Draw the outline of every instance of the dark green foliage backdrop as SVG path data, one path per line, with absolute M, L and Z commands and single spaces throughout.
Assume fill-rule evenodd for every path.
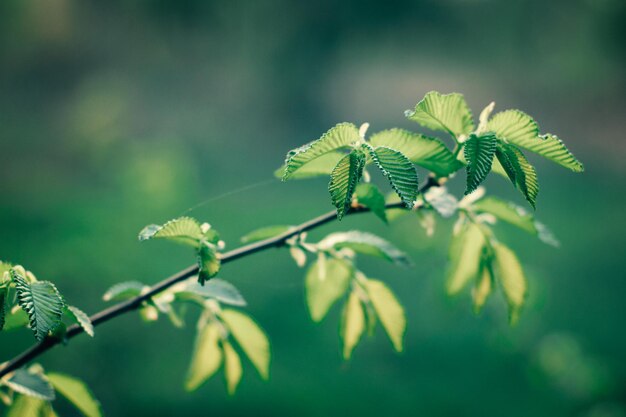
M 530 280 L 530 299 L 517 328 L 508 328 L 504 303 L 495 297 L 481 316 L 473 317 L 467 295 L 450 301 L 444 294 L 443 279 L 450 224 L 440 223 L 434 238 L 427 238 L 414 219 L 404 218 L 387 229 L 374 219 L 352 218 L 318 232 L 365 227 L 393 241 L 410 253 L 418 267 L 406 271 L 368 260 L 369 275 L 388 281 L 407 308 L 408 326 L 405 353 L 396 356 L 379 330 L 375 341 L 358 346 L 350 363 L 342 362 L 335 313 L 320 325 L 310 323 L 303 301 L 303 271 L 296 268 L 286 252 L 262 253 L 225 267 L 221 276 L 234 282 L 248 299 L 250 310 L 272 339 L 273 359 L 269 384 L 259 380 L 248 367 L 236 398 L 229 398 L 217 377 L 193 394 L 184 393 L 183 382 L 193 341 L 193 329 L 177 330 L 164 321 L 148 327 L 132 314 L 98 328 L 95 340 L 80 337 L 42 359 L 48 369 L 72 373 L 89 382 L 109 416 L 220 414 L 326 415 L 359 414 L 522 416 L 626 416 L 625 309 L 624 215 L 626 176 L 623 142 L 626 82 L 625 5 L 618 0 L 537 1 L 454 1 L 348 2 L 130 1 L 86 2 L 59 0 L 45 2 L 6 0 L 0 6 L 0 258 L 28 265 L 40 278 L 54 280 L 64 294 L 89 312 L 102 308 L 101 294 L 113 283 L 134 278 L 152 283 L 192 262 L 187 250 L 163 243 L 139 246 L 135 235 L 146 223 L 159 223 L 185 213 L 214 224 L 232 249 L 244 233 L 263 225 L 297 223 L 330 209 L 324 180 L 280 184 L 271 177 L 288 149 L 315 138 L 339 121 L 370 122 L 374 131 L 397 125 L 413 129 L 402 113 L 430 90 L 463 92 L 472 108 L 480 109 L 494 98 L 499 109 L 522 108 L 541 122 L 542 130 L 556 132 L 585 164 L 585 175 L 575 175 L 534 157 L 541 181 L 537 217 L 551 227 L 563 244 L 559 250 L 544 245 L 505 225 L 499 226 L 501 238 L 518 251 Z M 18 336 L 0 334 L 0 360 L 7 359 L 33 341 L 27 329 Z M 486 184 L 490 190 L 523 204 L 520 196 L 501 178 L 491 177 Z

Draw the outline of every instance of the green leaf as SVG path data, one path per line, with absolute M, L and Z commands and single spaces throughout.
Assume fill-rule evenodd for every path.
M 358 203 L 367 207 L 378 217 L 384 222 L 387 223 L 386 211 L 385 206 L 386 205 L 384 196 L 377 186 L 367 183 L 362 183 L 357 186 L 355 194 L 357 198 Z
M 344 295 L 353 276 L 354 272 L 350 265 L 345 261 L 338 259 L 326 259 L 324 255 L 320 253 L 320 258 L 311 265 L 306 275 L 306 292 L 307 304 L 313 321 L 320 322 L 326 315 L 331 306 L 340 298 Z
M 196 339 L 191 363 L 188 372 L 185 384 L 186 390 L 191 391 L 196 389 L 217 372 L 222 362 L 222 351 L 219 346 L 220 334 L 219 324 L 212 322 L 207 324 L 199 330 Z
M 27 326 L 29 324 L 29 320 L 28 316 L 25 311 L 18 306 L 14 306 L 8 313 L 5 320 L 4 331 L 8 331 L 13 330 Z
M 406 319 L 404 309 L 393 293 L 383 282 L 377 280 L 369 279 L 366 282 L 366 286 L 369 297 L 379 319 L 394 347 L 397 352 L 401 352 L 403 348 L 403 338 L 406 327 Z
M 145 227 L 139 234 L 139 240 L 142 241 L 155 238 L 164 238 L 195 247 L 199 246 L 199 242 L 205 238 L 201 226 L 197 220 L 189 217 L 182 217 L 169 221 L 161 226 L 152 224 Z
M 228 282 L 218 278 L 216 278 L 209 281 L 203 286 L 196 282 L 188 282 L 185 287 L 184 291 L 188 291 L 206 298 L 212 298 L 217 300 L 222 303 L 238 306 L 246 306 L 247 303 L 239 291 L 235 286 Z
M 493 286 L 493 279 L 491 271 L 491 266 L 486 264 L 486 260 L 482 267 L 475 286 L 472 291 L 472 295 L 474 310 L 477 314 L 480 312 L 492 290 Z
M 411 265 L 411 261 L 405 253 L 401 251 L 389 242 L 377 236 L 370 233 L 358 231 L 350 231 L 346 232 L 339 232 L 330 234 L 318 243 L 320 249 L 327 250 L 332 248 L 338 250 L 344 248 L 348 248 L 362 254 L 381 258 L 400 265 L 406 266 Z
M 223 347 L 225 366 L 225 375 L 227 383 L 228 393 L 233 396 L 241 379 L 243 371 L 241 361 L 238 354 L 227 341 L 223 341 Z
M 51 411 L 51 406 L 47 401 L 27 396 L 18 396 L 13 403 L 7 412 L 6 417 L 52 417 L 56 416 Z
M 456 138 L 462 135 L 468 135 L 474 128 L 471 112 L 462 94 L 454 93 L 443 95 L 435 91 L 426 94 L 424 98 L 416 106 L 414 110 L 406 110 L 405 115 L 408 119 L 416 122 L 427 128 L 434 130 L 446 131 Z
M 267 379 L 269 375 L 270 351 L 269 341 L 266 335 L 256 323 L 248 316 L 235 310 L 229 309 L 222 310 L 222 318 L 228 327 L 232 335 L 258 371 L 262 378 Z
M 340 151 L 331 151 L 314 159 L 302 166 L 296 171 L 289 175 L 289 179 L 305 179 L 323 176 L 328 176 L 339 161 L 346 154 Z M 275 177 L 282 179 L 286 169 L 286 165 L 283 165 L 274 172 Z
M 559 246 L 559 242 L 548 228 L 534 218 L 533 214 L 527 212 L 524 208 L 509 202 L 504 201 L 495 197 L 491 196 L 480 200 L 473 204 L 473 209 L 479 212 L 488 213 L 503 221 L 508 223 L 536 236 L 545 243 L 554 246 Z
M 103 301 L 121 301 L 136 297 L 141 294 L 143 290 L 149 287 L 144 284 L 137 281 L 130 281 L 126 282 L 120 283 L 109 288 L 103 296 Z
M 331 179 L 328 187 L 333 205 L 337 208 L 337 214 L 339 221 L 350 208 L 354 191 L 361 178 L 366 161 L 364 153 L 358 150 L 353 150 L 351 153 L 343 157 L 332 171 L 331 175 Z
M 102 415 L 100 404 L 84 382 L 76 378 L 63 374 L 55 373 L 51 373 L 47 376 L 57 392 L 59 393 L 75 406 L 85 417 L 101 417 Z
M 286 157 L 284 173 L 282 179 L 284 181 L 290 178 L 292 174 L 308 163 L 326 154 L 348 146 L 360 139 L 359 132 L 356 126 L 350 123 L 340 123 L 329 130 L 317 140 L 289 152 Z
M 526 143 L 539 140 L 539 127 L 532 117 L 519 110 L 507 110 L 496 114 L 487 122 L 486 130 L 495 133 L 498 138 L 512 144 Z
M 400 152 L 386 147 L 378 147 L 374 149 L 369 147 L 371 156 L 374 162 L 389 181 L 394 190 L 408 208 L 412 208 L 417 197 L 418 189 L 418 179 L 417 172 L 411 161 Z
M 287 225 L 275 225 L 258 229 L 251 232 L 247 234 L 241 238 L 241 242 L 245 244 L 251 243 L 263 240 L 277 236 L 282 234 L 288 231 L 293 228 L 293 226 Z
M 509 306 L 509 315 L 511 323 L 515 323 L 519 317 L 519 313 L 525 301 L 527 293 L 527 281 L 520 263 L 513 251 L 501 243 L 493 243 L 493 247 L 495 255 L 495 264 L 497 267 L 497 277 L 501 285 L 504 294 Z
M 539 191 L 538 181 L 536 172 L 534 168 L 528 161 L 520 150 L 514 146 L 502 143 L 498 143 L 496 152 L 496 156 L 512 182 L 520 191 L 533 208 L 535 208 L 537 195 Z
M 477 189 L 480 184 L 484 181 L 491 169 L 496 149 L 497 140 L 495 136 L 491 134 L 486 134 L 481 136 L 477 136 L 472 134 L 468 140 L 464 143 L 464 156 L 467 162 L 467 182 L 465 195 L 469 194 Z
M 202 286 L 207 281 L 218 274 L 221 266 L 221 261 L 214 245 L 205 241 L 202 241 L 198 250 L 198 264 L 199 268 L 198 281 Z
M 448 294 L 453 295 L 458 293 L 471 281 L 477 277 L 480 271 L 481 259 L 485 242 L 484 236 L 480 228 L 473 223 L 466 223 L 457 235 L 453 237 L 449 252 L 450 264 L 447 275 L 446 286 Z
M 61 319 L 65 305 L 63 299 L 54 284 L 46 281 L 39 281 L 31 283 L 27 282 L 24 276 L 14 267 L 10 272 L 16 287 L 18 305 L 26 312 L 29 317 L 30 326 L 36 338 L 41 341 L 61 323 Z
M 536 153 L 575 172 L 583 172 L 584 168 L 582 163 L 576 159 L 574 155 L 569 151 L 563 143 L 556 135 L 548 134 L 541 136 L 539 134 L 539 129 L 535 121 L 528 115 L 518 110 L 508 110 L 497 114 L 487 123 L 487 128 L 495 133 L 501 139 L 511 144 L 518 146 Z
M 365 318 L 359 295 L 353 291 L 350 295 L 345 305 L 343 314 L 341 330 L 343 341 L 343 354 L 345 360 L 350 359 L 353 349 L 358 343 L 365 329 Z
M 555 135 L 548 134 L 542 135 L 540 141 L 519 142 L 517 145 L 528 150 L 538 154 L 574 172 L 584 172 L 584 165 L 570 152 L 562 141 Z
M 402 153 L 412 162 L 427 169 L 435 174 L 439 176 L 447 176 L 464 166 L 454 155 L 440 139 L 431 137 L 401 129 L 394 128 L 376 133 L 370 137 L 369 142 L 372 146 L 377 147 L 383 146 L 393 149 Z
M 47 377 L 43 373 L 34 371 L 30 369 L 28 370 L 22 368 L 15 371 L 10 378 L 2 380 L 2 384 L 19 393 L 25 395 L 43 400 L 52 401 L 55 397 L 54 390 Z
M 68 314 L 89 336 L 94 337 L 94 328 L 92 323 L 88 315 L 81 310 L 74 306 L 66 306 L 66 311 Z

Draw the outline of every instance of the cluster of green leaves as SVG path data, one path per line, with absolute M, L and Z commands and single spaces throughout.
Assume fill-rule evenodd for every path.
M 20 369 L 7 375 L 0 380 L 0 400 L 9 407 L 6 417 L 56 417 L 57 415 L 53 408 L 53 402 L 57 393 L 67 400 L 85 417 L 102 417 L 100 404 L 91 392 L 84 382 L 71 376 L 58 373 L 45 373 L 41 365 L 35 364 L 26 369 Z
M 39 281 L 32 272 L 26 270 L 21 266 L 0 261 L 0 331 L 6 331 L 26 327 L 30 327 L 36 339 L 40 341 L 49 336 L 64 338 L 67 326 L 71 324 L 77 324 L 83 328 L 87 334 L 93 337 L 94 333 L 93 326 L 88 316 L 78 308 L 67 303 L 54 284 L 48 281 Z
M 277 171 L 283 180 L 305 178 L 330 174 L 329 190 L 332 203 L 336 208 L 340 220 L 353 205 L 353 197 L 362 178 L 370 178 L 365 174 L 368 164 L 375 164 L 388 179 L 391 186 L 408 208 L 412 208 L 418 194 L 418 179 L 414 164 L 430 170 L 435 177 L 448 177 L 465 165 L 467 173 L 466 194 L 474 192 L 492 170 L 509 178 L 534 209 L 539 188 L 536 170 L 522 152 L 522 148 L 542 156 L 575 172 L 583 172 L 583 166 L 565 146 L 559 138 L 552 134 L 540 134 L 538 125 L 530 116 L 518 110 L 507 110 L 490 117 L 495 105 L 491 103 L 480 113 L 479 122 L 476 127 L 469 107 L 461 93 L 442 94 L 430 91 L 413 109 L 405 112 L 406 117 L 433 131 L 445 131 L 454 139 L 455 147 L 452 151 L 439 139 L 401 129 L 391 129 L 376 133 L 366 140 L 367 123 L 359 129 L 352 123 L 341 123 L 330 129 L 316 141 L 290 151 L 287 155 L 284 166 Z
M 387 241 L 373 234 L 357 231 L 332 233 L 317 243 L 306 242 L 306 233 L 299 234 L 286 242 L 294 261 L 300 267 L 305 267 L 308 253 L 313 259 L 308 268 L 305 279 L 306 301 L 311 318 L 315 322 L 321 322 L 334 304 L 342 300 L 344 304 L 340 328 L 340 332 L 343 342 L 343 357 L 349 360 L 353 350 L 367 330 L 370 335 L 374 334 L 376 324 L 379 320 L 397 352 L 403 349 L 403 338 L 406 327 L 404 308 L 390 289 L 381 281 L 369 278 L 362 272 L 356 268 L 356 254 L 376 257 L 401 266 L 412 265 L 406 254 Z M 248 242 L 268 238 L 282 233 L 292 227 L 288 226 L 275 226 L 255 231 L 241 239 Z
M 68 325 L 77 324 L 90 336 L 94 336 L 93 326 L 87 314 L 76 307 L 68 304 L 55 285 L 48 281 L 39 281 L 32 272 L 25 270 L 23 266 L 0 262 L 0 331 L 8 331 L 29 327 L 38 341 L 42 341 L 47 337 L 64 339 Z M 0 380 L 0 400 L 9 407 L 7 416 L 56 416 L 51 403 L 55 398 L 55 390 L 72 403 L 87 417 L 99 417 L 101 414 L 99 405 L 83 382 L 67 375 L 50 373 L 46 375 L 40 366 L 34 365 L 27 369 L 20 369 L 7 375 Z
M 219 236 L 207 223 L 201 224 L 193 218 L 183 217 L 166 222 L 163 226 L 149 225 L 140 232 L 139 239 L 163 238 L 194 247 L 198 257 L 198 279 L 191 278 L 177 284 L 143 302 L 139 310 L 142 318 L 149 322 L 158 320 L 160 314 L 166 315 L 174 326 L 182 327 L 186 324 L 185 316 L 189 306 L 201 308 L 197 323 L 197 333 L 195 346 L 185 386 L 189 390 L 195 390 L 223 367 L 228 391 L 233 395 L 241 379 L 243 372 L 241 354 L 248 358 L 263 379 L 269 377 L 270 349 L 269 341 L 266 335 L 253 319 L 246 314 L 233 308 L 222 308 L 223 305 L 234 307 L 245 307 L 247 303 L 237 288 L 223 279 L 215 278 L 220 268 L 220 255 L 218 251 L 224 245 Z M 105 301 L 123 301 L 140 296 L 151 288 L 135 280 L 114 285 L 102 296 Z

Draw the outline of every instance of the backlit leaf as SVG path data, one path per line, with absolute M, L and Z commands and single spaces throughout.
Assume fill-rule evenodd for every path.
M 353 276 L 353 270 L 347 262 L 342 260 L 332 258 L 315 261 L 308 270 L 306 276 L 306 292 L 307 304 L 313 321 L 318 322 L 324 318 L 330 308 L 337 300 L 343 296 L 348 288 L 350 281 Z
M 504 294 L 509 306 L 509 314 L 511 323 L 515 323 L 519 317 L 519 313 L 525 301 L 527 293 L 527 282 L 521 265 L 514 252 L 503 244 L 494 242 L 493 247 L 495 254 L 495 264 L 497 267 L 497 272 L 496 276 L 501 285 Z
M 101 417 L 102 413 L 100 408 L 100 404 L 91 391 L 83 381 L 67 375 L 56 373 L 49 373 L 48 377 L 55 390 L 69 401 L 86 417 Z
M 222 351 L 219 346 L 220 334 L 219 324 L 211 321 L 198 331 L 194 347 L 191 363 L 187 375 L 185 386 L 186 390 L 191 391 L 196 389 L 217 372 L 222 362 Z
M 144 284 L 140 282 L 136 281 L 129 281 L 117 284 L 116 284 L 107 290 L 103 297 L 103 301 L 121 301 L 135 297 L 141 294 L 144 289 L 148 287 Z
M 202 241 L 200 244 L 198 251 L 198 264 L 199 268 L 198 281 L 202 286 L 207 281 L 218 274 L 221 266 L 221 260 L 214 244 Z
M 414 110 L 408 110 L 404 113 L 408 119 L 417 122 L 423 126 L 432 130 L 446 131 L 456 138 L 462 135 L 468 135 L 474 128 L 471 112 L 463 96 L 457 93 L 445 94 L 441 94 L 435 91 L 426 94 L 424 98 L 416 106 Z
M 241 242 L 246 244 L 255 242 L 263 240 L 277 236 L 282 234 L 288 231 L 293 228 L 293 226 L 287 225 L 275 225 L 258 229 L 251 232 L 247 234 L 241 238 Z
M 370 137 L 369 142 L 372 146 L 377 147 L 383 146 L 393 149 L 402 153 L 412 162 L 427 169 L 435 174 L 439 176 L 447 176 L 464 166 L 454 155 L 441 140 L 431 137 L 401 129 L 394 128 L 376 133 Z
M 393 293 L 383 282 L 377 280 L 369 279 L 366 282 L 366 286 L 369 297 L 379 319 L 390 339 L 396 351 L 401 352 L 403 348 L 403 338 L 406 327 L 406 319 L 404 309 Z
M 228 392 L 231 396 L 234 394 L 241 380 L 242 374 L 243 373 L 241 361 L 238 355 L 231 345 L 227 341 L 223 341 L 224 362 L 225 374 Z
M 310 161 L 289 175 L 289 179 L 305 179 L 323 176 L 328 176 L 339 161 L 346 154 L 339 151 L 331 151 L 316 158 Z M 282 179 L 287 165 L 283 165 L 274 172 L 275 177 Z
M 355 231 L 342 232 L 332 233 L 319 242 L 320 249 L 333 249 L 349 248 L 358 253 L 382 258 L 400 265 L 410 265 L 411 263 L 407 255 L 389 242 L 377 236 L 367 232 Z
M 184 291 L 188 291 L 206 298 L 212 298 L 217 300 L 222 303 L 238 306 L 245 306 L 247 303 L 237 288 L 227 281 L 217 278 L 215 278 L 205 283 L 203 286 L 196 282 L 188 282 L 185 286 Z
M 288 179 L 298 170 L 310 162 L 326 154 L 348 146 L 354 142 L 360 140 L 359 132 L 356 126 L 350 123 L 340 123 L 329 130 L 317 140 L 299 148 L 294 149 L 287 154 L 285 162 L 285 169 L 282 177 L 283 181 Z
M 451 295 L 457 294 L 470 282 L 477 277 L 480 271 L 481 258 L 485 241 L 484 235 L 478 226 L 473 223 L 467 223 L 453 239 L 450 248 L 449 256 L 450 260 L 446 282 L 447 292 Z
M 343 354 L 345 360 L 350 359 L 353 349 L 358 343 L 365 329 L 365 318 L 359 297 L 353 290 L 350 295 L 344 309 L 341 332 L 343 340 Z
M 88 315 L 81 310 L 74 306 L 66 306 L 66 311 L 72 318 L 89 336 L 94 337 L 94 328 L 92 323 Z
M 2 380 L 1 384 L 5 385 L 14 391 L 27 396 L 49 401 L 55 398 L 54 390 L 47 377 L 43 373 L 34 371 L 31 369 L 28 370 L 23 368 L 15 371 L 10 378 Z
M 238 311 L 230 309 L 226 309 L 222 311 L 222 317 L 232 335 L 247 356 L 256 368 L 262 378 L 267 379 L 269 375 L 270 353 L 270 347 L 268 338 L 260 327 L 248 316 Z
M 197 247 L 200 241 L 204 239 L 204 235 L 200 223 L 196 220 L 189 217 L 182 217 L 169 221 L 162 226 L 156 225 L 150 225 L 145 227 L 139 234 L 139 240 L 141 241 L 156 238 L 163 238 L 175 241 L 195 247 Z

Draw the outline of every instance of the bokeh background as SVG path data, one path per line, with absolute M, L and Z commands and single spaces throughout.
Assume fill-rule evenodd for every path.
M 428 90 L 463 92 L 476 114 L 492 99 L 499 109 L 520 108 L 537 117 L 543 130 L 557 133 L 587 166 L 581 176 L 534 157 L 541 183 L 537 215 L 563 242 L 556 250 L 504 225 L 497 227 L 502 240 L 518 251 L 530 279 L 530 298 L 518 327 L 508 327 L 504 302 L 495 296 L 480 317 L 471 312 L 469 294 L 451 300 L 444 295 L 443 280 L 451 223 L 441 221 L 433 238 L 427 238 L 415 219 L 407 217 L 386 228 L 373 217 L 349 218 L 313 234 L 313 239 L 334 230 L 361 228 L 381 234 L 411 254 L 417 268 L 408 271 L 365 259 L 360 265 L 369 275 L 386 280 L 406 306 L 408 318 L 405 353 L 395 355 L 381 331 L 360 345 L 349 364 L 340 358 L 339 307 L 319 326 L 309 321 L 303 299 L 303 274 L 283 251 L 258 254 L 225 267 L 222 276 L 236 284 L 249 302 L 249 310 L 272 338 L 273 356 L 270 382 L 262 382 L 247 363 L 238 395 L 229 398 L 220 375 L 190 395 L 182 386 L 192 347 L 194 324 L 176 330 L 165 320 L 147 326 L 133 313 L 98 328 L 95 341 L 82 336 L 40 359 L 47 368 L 76 375 L 90 383 L 108 416 L 224 415 L 279 415 L 570 416 L 605 417 L 626 416 L 626 343 L 625 220 L 626 4 L 623 0 L 511 1 L 480 0 L 360 1 L 154 1 L 2 0 L 0 8 L 0 258 L 25 265 L 40 277 L 55 281 L 67 298 L 91 313 L 105 306 L 100 296 L 112 283 L 132 279 L 153 283 L 194 261 L 187 249 L 159 243 L 138 244 L 136 234 L 145 224 L 162 222 L 185 213 L 213 224 L 233 249 L 244 233 L 264 225 L 298 223 L 330 209 L 324 179 L 282 184 L 271 176 L 288 149 L 314 139 L 338 121 L 370 122 L 372 131 L 395 126 L 420 129 L 402 117 Z M 33 342 L 26 330 L 13 334 L 0 334 L 0 360 L 6 360 Z M 497 177 L 486 182 L 491 192 L 524 204 L 509 184 Z M 55 406 L 63 416 L 75 414 L 61 399 Z

